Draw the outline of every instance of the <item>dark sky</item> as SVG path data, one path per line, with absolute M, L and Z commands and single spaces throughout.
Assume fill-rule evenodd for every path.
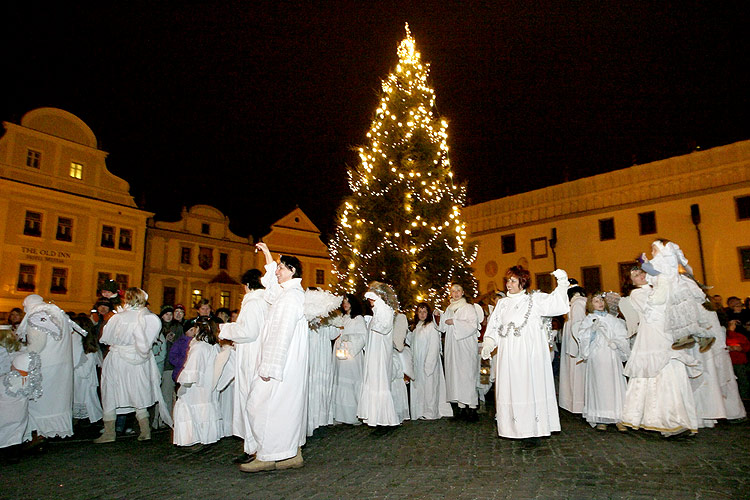
M 369 2 L 343 2 L 193 2 L 99 2 L 86 6 L 47 6 L 40 2 L 5 9 L 2 24 L 5 84 L 11 84 L 0 105 L 0 119 L 17 123 L 25 112 L 41 106 L 59 107 L 79 116 L 93 129 L 108 157 L 109 170 L 131 182 L 131 193 L 161 220 L 176 220 L 183 205 L 210 203 L 229 215 L 234 233 L 264 235 L 270 223 L 299 205 L 324 233 L 330 234 L 339 201 L 347 192 L 345 168 L 358 160 L 351 147 L 363 144 L 376 105 L 380 82 L 397 63 L 396 49 L 408 20 L 423 59 L 431 63 L 431 82 L 436 91 L 438 112 L 449 121 L 450 158 L 458 179 L 468 182 L 469 202 L 475 203 L 601 172 L 750 138 L 750 22 L 748 2 L 668 1 L 601 1 Z

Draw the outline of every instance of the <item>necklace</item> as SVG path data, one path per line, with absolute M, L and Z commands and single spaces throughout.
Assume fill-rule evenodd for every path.
M 512 331 L 515 337 L 521 335 L 520 331 L 527 325 L 531 313 L 533 302 L 533 294 L 530 294 L 529 297 L 527 310 L 524 316 L 524 319 L 521 325 L 516 326 L 514 322 L 510 322 L 506 325 L 500 327 L 498 334 L 502 337 L 506 337 Z

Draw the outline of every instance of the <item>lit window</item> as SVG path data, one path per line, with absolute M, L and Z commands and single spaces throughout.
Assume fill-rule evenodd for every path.
M 202 294 L 202 290 L 198 289 L 194 289 L 191 294 L 193 307 L 195 309 L 197 309 L 200 304 L 199 304 L 203 297 Z
M 81 180 L 82 178 L 83 165 L 79 163 L 75 162 L 71 162 L 70 169 L 70 177 Z
M 68 271 L 66 268 L 62 268 L 52 267 L 52 280 L 50 290 L 51 293 L 63 294 L 67 293 L 67 283 Z
M 220 307 L 226 308 L 230 308 L 231 294 L 231 292 L 227 291 L 221 291 L 220 298 Z
M 56 240 L 63 241 L 72 242 L 72 230 L 73 220 L 70 218 L 62 217 L 58 217 L 57 231 L 56 236 Z
M 25 219 L 24 228 L 23 234 L 26 235 L 39 237 L 41 234 L 42 218 L 42 214 L 37 212 L 26 211 Z
M 115 227 L 106 225 L 102 226 L 101 241 L 101 246 L 107 248 L 115 248 Z
M 41 153 L 34 150 L 28 149 L 27 152 L 26 166 L 34 168 L 40 168 L 41 158 Z
M 20 264 L 17 286 L 17 291 L 34 291 L 35 285 L 36 266 L 29 264 Z
M 325 283 L 325 271 L 321 269 L 317 269 L 316 272 L 316 280 L 315 278 L 316 285 L 324 285 Z
M 128 251 L 132 250 L 132 230 L 126 229 L 120 229 L 119 243 L 118 248 L 121 250 L 128 250 Z

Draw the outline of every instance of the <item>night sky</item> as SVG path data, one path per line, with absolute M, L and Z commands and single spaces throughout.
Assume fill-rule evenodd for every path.
M 2 25 L 5 92 L 0 107 L 0 120 L 18 123 L 25 112 L 43 106 L 58 107 L 77 115 L 91 127 L 108 155 L 108 170 L 130 182 L 135 200 L 162 220 L 178 220 L 182 205 L 213 204 L 231 218 L 231 229 L 240 236 L 265 234 L 270 223 L 299 205 L 327 236 L 332 233 L 336 208 L 348 190 L 345 171 L 358 161 L 352 148 L 365 143 L 381 82 L 397 62 L 396 49 L 407 21 L 424 60 L 431 64 L 431 83 L 436 92 L 438 112 L 449 121 L 450 159 L 458 179 L 468 183 L 469 203 L 476 203 L 577 178 L 750 138 L 750 20 L 748 2 L 503 1 L 483 2 L 352 2 L 216 2 L 98 2 L 86 7 L 32 4 L 5 8 Z

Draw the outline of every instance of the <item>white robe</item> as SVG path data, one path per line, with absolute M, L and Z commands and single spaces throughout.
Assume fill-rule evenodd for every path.
M 425 323 L 420 321 L 409 335 L 409 343 L 411 347 L 413 356 L 414 377 L 411 382 L 410 405 L 412 419 L 421 419 L 430 420 L 453 415 L 452 408 L 447 402 L 445 384 L 445 377 L 441 357 L 441 343 L 440 334 L 433 322 Z
M 104 327 L 100 342 L 111 346 L 102 364 L 101 390 L 104 415 L 114 411 L 118 414 L 126 414 L 139 409 L 146 409 L 158 401 L 162 420 L 171 427 L 172 419 L 164 402 L 161 390 L 161 377 L 151 348 L 161 328 L 161 320 L 145 308 L 134 309 L 126 307 L 111 317 Z
M 190 446 L 198 443 L 209 444 L 216 442 L 223 436 L 223 424 L 219 403 L 219 393 L 215 390 L 214 377 L 214 368 L 216 359 L 220 349 L 218 344 L 213 345 L 193 339 L 190 344 L 185 363 L 177 381 L 180 385 L 174 409 L 174 428 L 173 443 L 180 446 Z
M 445 333 L 445 345 L 444 349 L 445 363 L 446 395 L 448 402 L 457 403 L 473 408 L 478 407 L 478 394 L 477 387 L 480 367 L 478 341 L 480 324 L 483 318 L 480 318 L 474 305 L 466 303 L 457 308 L 449 306 L 441 316 L 438 330 Z M 449 320 L 454 320 L 452 325 L 445 324 Z
M 221 324 L 219 337 L 233 342 L 236 354 L 235 365 L 235 380 L 233 392 L 234 400 L 232 418 L 232 431 L 234 435 L 244 439 L 244 451 L 249 454 L 258 448 L 249 426 L 248 401 L 252 383 L 258 364 L 260 345 L 257 341 L 261 332 L 268 308 L 268 304 L 264 298 L 264 289 L 252 290 L 244 295 L 240 311 L 236 322 Z
M 593 427 L 598 424 L 612 424 L 621 420 L 626 388 L 626 380 L 623 374 L 623 362 L 627 360 L 630 351 L 625 321 L 606 313 L 600 314 L 595 312 L 586 316 L 579 329 L 579 336 L 581 343 L 581 356 L 585 361 L 586 372 L 585 401 L 582 417 Z
M 584 405 L 584 394 L 586 371 L 586 367 L 579 355 L 579 346 L 578 333 L 580 326 L 586 315 L 586 297 L 577 296 L 570 300 L 570 311 L 563 328 L 560 357 L 559 392 L 559 407 L 573 413 L 582 413 Z
M 307 436 L 312 436 L 315 429 L 332 423 L 332 418 L 330 412 L 333 377 L 332 342 L 339 334 L 337 327 L 326 324 L 322 324 L 316 328 L 309 328 L 308 406 L 307 419 Z
M 638 332 L 623 374 L 629 377 L 622 417 L 622 423 L 635 429 L 642 428 L 661 432 L 666 435 L 677 433 L 686 429 L 697 432 L 698 422 L 695 403 L 688 376 L 689 371 L 694 376 L 698 375 L 697 362 L 684 352 L 671 349 L 673 341 L 672 334 L 665 332 L 666 319 L 664 303 L 659 304 L 651 300 L 652 290 L 650 286 L 645 286 L 632 291 L 630 295 L 631 303 L 639 316 Z
M 306 440 L 308 350 L 308 324 L 304 314 L 304 295 L 300 278 L 293 278 L 280 285 L 275 276 L 276 262 L 265 266 L 266 273 L 261 282 L 266 286 L 265 300 L 270 304 L 259 339 L 260 355 L 248 402 L 251 430 L 257 444 L 257 459 L 264 461 L 276 461 L 294 457 Z
M 370 426 L 392 426 L 399 425 L 400 421 L 395 409 L 391 392 L 393 343 L 392 338 L 394 318 L 394 311 L 381 300 L 377 300 L 373 309 L 373 316 L 368 325 L 368 337 L 365 352 L 365 368 L 361 394 L 358 406 L 357 415 L 366 424 Z
M 102 407 L 98 392 L 99 382 L 96 368 L 102 364 L 101 350 L 90 353 L 84 353 L 81 335 L 73 332 L 74 378 L 73 418 L 80 419 L 87 418 L 91 423 L 102 419 Z
M 333 392 L 331 410 L 332 417 L 335 422 L 351 424 L 360 424 L 357 415 L 357 408 L 363 380 L 364 358 L 363 350 L 367 339 L 367 327 L 362 316 L 352 318 L 346 315 L 341 318 L 342 333 L 336 340 L 333 347 Z M 348 352 L 348 357 L 344 359 L 337 359 L 336 351 L 345 347 Z
M 485 338 L 492 338 L 497 344 L 495 385 L 497 414 L 496 419 L 499 437 L 524 438 L 544 436 L 560 430 L 560 424 L 547 336 L 542 323 L 542 316 L 556 316 L 568 313 L 567 280 L 562 280 L 551 294 L 522 292 L 499 300 L 488 322 Z M 518 335 L 509 327 L 511 322 L 519 329 Z M 522 328 L 526 317 L 528 321 Z
M 406 371 L 403 358 L 405 349 L 405 343 L 408 332 L 408 320 L 403 313 L 397 313 L 394 319 L 394 325 L 392 338 L 393 342 L 392 363 L 391 393 L 394 401 L 394 406 L 400 422 L 410 419 L 408 392 L 404 378 Z

